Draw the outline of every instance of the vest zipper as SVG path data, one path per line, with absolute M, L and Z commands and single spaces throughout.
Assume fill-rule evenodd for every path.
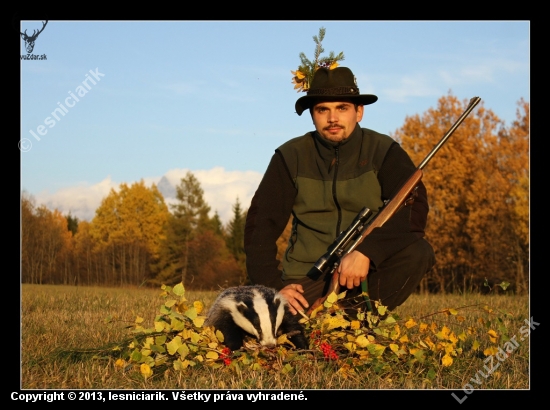
M 341 218 L 341 208 L 338 202 L 338 201 L 336 193 L 336 186 L 337 176 L 339 164 L 339 148 L 337 145 L 335 148 L 335 164 L 333 182 L 332 192 L 334 201 L 337 208 L 337 213 L 338 215 L 336 229 L 336 236 L 338 236 L 340 232 Z

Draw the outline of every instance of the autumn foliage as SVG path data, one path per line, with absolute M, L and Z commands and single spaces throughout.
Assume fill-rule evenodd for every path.
M 423 180 L 428 190 L 430 210 L 426 235 L 436 251 L 437 264 L 423 281 L 423 287 L 442 292 L 480 290 L 486 277 L 494 283 L 506 280 L 514 284 L 516 292 L 525 292 L 528 288 L 527 275 L 529 238 L 528 229 L 528 192 L 529 180 L 528 153 L 529 131 L 529 105 L 522 100 L 517 111 L 517 120 L 508 129 L 492 111 L 482 106 L 472 112 L 431 160 L 424 170 Z M 437 108 L 428 110 L 423 116 L 406 117 L 404 126 L 393 135 L 409 153 L 414 163 L 419 164 L 426 156 L 466 108 L 468 101 L 460 102 L 455 96 L 449 95 L 439 100 Z

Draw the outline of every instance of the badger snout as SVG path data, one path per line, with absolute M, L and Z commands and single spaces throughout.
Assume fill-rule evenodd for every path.
M 275 338 L 271 337 L 267 338 L 260 341 L 261 346 L 269 348 L 273 348 L 276 347 L 277 343 L 277 341 Z

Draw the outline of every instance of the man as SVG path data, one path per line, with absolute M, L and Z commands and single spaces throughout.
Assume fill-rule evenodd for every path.
M 346 229 L 361 209 L 366 206 L 376 213 L 416 169 L 406 152 L 390 137 L 359 126 L 363 117 L 364 107 L 377 101 L 377 95 L 360 94 L 353 74 L 349 68 L 338 67 L 333 69 L 320 68 L 316 71 L 306 96 L 299 98 L 294 106 L 298 115 L 309 108 L 315 130 L 293 139 L 276 149 L 264 176 L 252 200 L 247 216 L 245 231 L 245 246 L 248 274 L 252 282 L 279 289 L 288 300 L 293 312 L 303 311 L 327 293 L 331 278 L 310 279 L 306 275 L 319 257 L 324 254 L 340 232 Z M 423 276 L 435 263 L 432 246 L 423 238 L 428 212 L 426 187 L 420 182 L 414 203 L 401 209 L 384 226 L 374 229 L 353 252 L 343 257 L 338 268 L 341 290 L 348 289 L 346 296 L 350 306 L 360 302 L 361 282 L 367 280 L 370 299 L 379 301 L 391 310 L 403 303 L 416 288 Z M 276 242 L 283 231 L 292 213 L 292 230 L 287 249 L 282 259 L 282 273 L 278 267 Z

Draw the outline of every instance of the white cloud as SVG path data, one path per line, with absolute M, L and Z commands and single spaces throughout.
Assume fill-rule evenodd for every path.
M 213 214 L 217 211 L 223 223 L 230 221 L 233 215 L 232 208 L 238 198 L 243 211 L 249 207 L 251 199 L 259 184 L 263 175 L 254 171 L 227 171 L 222 167 L 216 167 L 209 170 L 201 170 L 191 171 L 200 183 L 203 190 L 205 200 L 211 208 Z M 189 170 L 187 169 L 171 169 L 164 175 L 173 186 L 177 186 Z M 173 203 L 173 200 L 167 200 L 167 203 Z
M 117 189 L 119 184 L 112 181 L 110 175 L 97 184 L 91 185 L 87 183 L 82 183 L 78 185 L 61 189 L 54 193 L 49 193 L 47 190 L 35 195 L 37 205 L 45 205 L 50 209 L 57 209 L 64 214 L 70 213 L 82 220 L 90 220 L 95 216 L 95 211 L 101 203 L 102 199 L 108 195 L 112 188 Z
M 209 170 L 203 170 L 191 171 L 199 181 L 204 192 L 204 199 L 211 208 L 211 216 L 217 211 L 224 224 L 230 221 L 233 215 L 232 208 L 238 197 L 243 211 L 247 210 L 252 197 L 262 178 L 262 174 L 254 171 L 227 171 L 220 166 Z M 46 191 L 34 195 L 37 205 L 45 205 L 52 210 L 57 209 L 64 214 L 70 213 L 81 220 L 92 220 L 101 202 L 109 193 L 111 189 L 117 190 L 121 182 L 112 181 L 109 175 L 103 180 L 96 184 L 82 183 L 78 185 L 61 189 L 53 193 Z M 164 175 L 173 186 L 177 186 L 188 171 L 188 169 L 171 169 Z M 144 177 L 144 181 L 147 186 L 160 181 L 161 177 Z M 176 198 L 164 198 L 167 204 L 174 203 Z M 137 181 L 123 181 L 130 185 Z

